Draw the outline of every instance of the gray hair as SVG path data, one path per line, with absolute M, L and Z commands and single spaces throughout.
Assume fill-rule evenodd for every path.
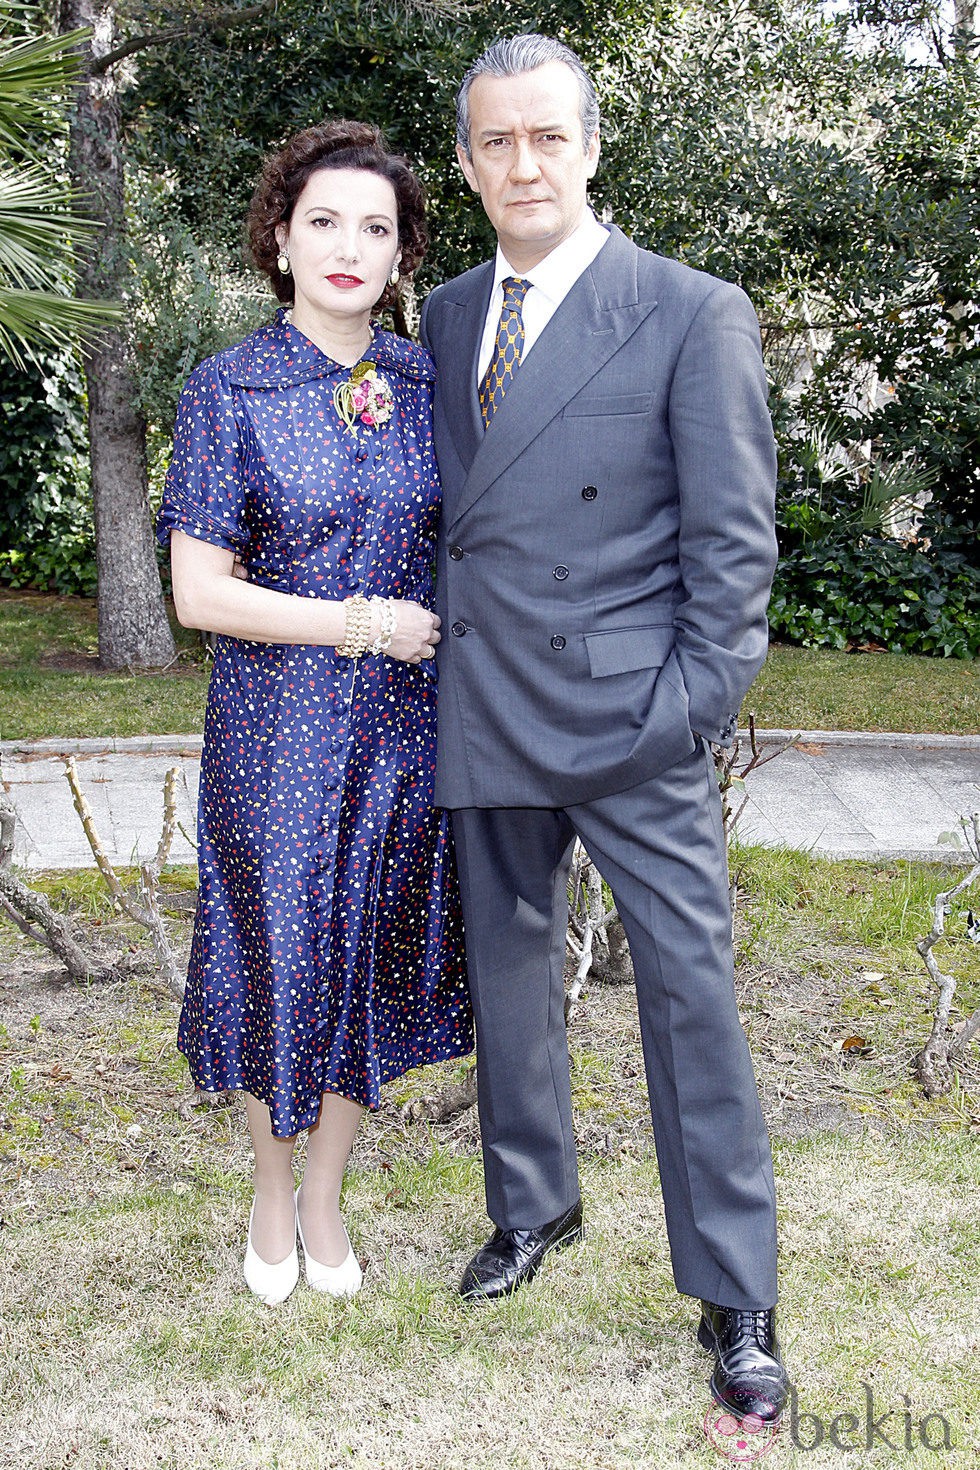
M 474 62 L 464 76 L 456 97 L 456 140 L 467 156 L 471 157 L 469 91 L 475 79 L 482 75 L 500 77 L 517 76 L 552 62 L 559 62 L 568 66 L 578 81 L 580 93 L 580 114 L 583 132 L 583 148 L 586 152 L 599 126 L 599 105 L 594 86 L 581 61 L 574 51 L 556 39 L 534 33 L 530 33 L 497 40 Z

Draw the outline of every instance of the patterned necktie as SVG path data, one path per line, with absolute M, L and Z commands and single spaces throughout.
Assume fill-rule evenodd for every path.
M 502 281 L 504 295 L 502 309 L 493 352 L 487 372 L 480 388 L 479 398 L 485 429 L 500 405 L 512 377 L 520 363 L 524 344 L 524 328 L 521 312 L 525 295 L 531 283 L 527 280 L 509 276 Z

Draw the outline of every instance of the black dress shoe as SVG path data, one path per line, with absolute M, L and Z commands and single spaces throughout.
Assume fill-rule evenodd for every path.
M 464 1272 L 459 1289 L 460 1296 L 469 1301 L 499 1298 L 513 1292 L 534 1277 L 548 1251 L 564 1248 L 583 1236 L 581 1199 L 577 1203 L 557 1219 L 536 1229 L 498 1229 L 472 1259 Z
M 765 1425 L 778 1425 L 791 1387 L 780 1356 L 775 1333 L 775 1310 L 739 1310 L 701 1301 L 703 1315 L 698 1330 L 699 1343 L 715 1355 L 716 1365 L 709 1385 L 716 1402 L 730 1411 L 740 1422 L 751 1415 Z

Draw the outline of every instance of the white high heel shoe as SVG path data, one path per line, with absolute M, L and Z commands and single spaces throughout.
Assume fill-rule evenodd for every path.
M 297 1189 L 295 1199 L 296 1220 L 298 1236 L 303 1249 L 306 1279 L 311 1288 L 338 1298 L 352 1297 L 362 1285 L 363 1273 L 348 1239 L 348 1253 L 339 1266 L 331 1267 L 318 1262 L 310 1255 L 305 1241 L 299 1215 L 299 1199 L 300 1189 Z
M 251 1231 L 255 1205 L 253 1200 L 249 1218 L 248 1238 L 244 1263 L 244 1278 L 251 1292 L 268 1306 L 278 1305 L 289 1297 L 298 1282 L 299 1272 L 298 1254 L 295 1240 L 290 1254 L 281 1262 L 274 1264 L 267 1263 L 256 1252 L 252 1244 Z

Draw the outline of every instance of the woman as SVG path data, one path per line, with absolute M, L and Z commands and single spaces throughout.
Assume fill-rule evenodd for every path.
M 198 367 L 183 391 L 158 534 L 170 538 L 175 605 L 182 624 L 219 634 L 205 724 L 199 827 L 200 892 L 179 1041 L 198 1087 L 244 1090 L 255 1163 L 245 1274 L 249 1288 L 269 1305 L 286 1299 L 298 1280 L 297 1231 L 310 1285 L 339 1296 L 356 1292 L 362 1276 L 339 1211 L 342 1179 L 362 1110 L 378 1105 L 380 1084 L 415 1066 L 467 1053 L 472 1043 L 455 875 L 445 821 L 430 806 L 434 760 L 436 616 L 429 610 L 438 489 L 430 425 L 432 362 L 423 350 L 374 326 L 370 317 L 420 261 L 426 242 L 422 189 L 404 160 L 389 153 L 374 126 L 337 121 L 300 132 L 266 163 L 247 220 L 252 257 L 291 312 Z M 293 1195 L 292 1155 L 297 1133 L 306 1129 L 309 1143 L 302 1187 Z

